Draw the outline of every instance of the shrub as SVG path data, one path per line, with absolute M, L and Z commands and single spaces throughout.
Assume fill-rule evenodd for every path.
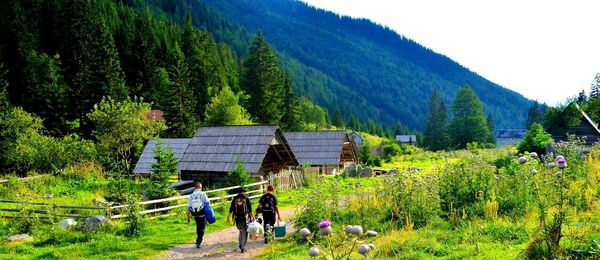
M 124 234 L 129 237 L 136 237 L 141 236 L 144 228 L 144 221 L 143 217 L 140 213 L 142 207 L 138 204 L 141 200 L 141 196 L 132 193 L 125 195 L 126 203 L 128 206 L 126 210 L 127 217 L 126 218 L 127 224 L 125 229 Z
M 107 190 L 104 197 L 107 200 L 114 203 L 121 204 L 125 203 L 127 198 L 126 197 L 134 188 L 133 182 L 125 178 L 121 174 L 116 174 L 111 177 L 109 181 L 107 186 Z
M 427 175 L 418 177 L 411 172 L 403 172 L 386 180 L 386 194 L 382 196 L 392 198 L 390 205 L 390 218 L 398 223 L 402 227 L 423 227 L 435 216 L 439 213 L 440 198 L 437 191 L 438 179 L 435 175 Z
M 158 141 L 155 148 L 154 153 L 155 162 L 152 166 L 152 171 L 149 182 L 149 187 L 146 193 L 149 200 L 160 199 L 175 196 L 176 193 L 169 182 L 169 176 L 177 174 L 178 163 L 174 153 L 171 147 L 164 147 L 162 142 Z M 158 206 L 165 206 L 170 203 L 162 203 Z
M 234 161 L 236 166 L 233 171 L 229 172 L 225 178 L 224 183 L 224 185 L 228 187 L 233 186 L 242 186 L 248 184 L 249 184 L 255 181 L 247 171 L 242 161 L 238 159 L 238 160 Z M 232 192 L 236 192 L 234 189 Z
M 518 150 L 520 153 L 529 152 L 535 152 L 539 154 L 544 154 L 547 146 L 554 141 L 550 134 L 546 133 L 541 125 L 537 123 L 533 123 L 530 128 L 525 135 L 524 139 L 520 142 L 518 146 Z

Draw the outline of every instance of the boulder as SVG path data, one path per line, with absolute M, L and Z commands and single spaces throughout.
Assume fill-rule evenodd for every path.
M 59 222 L 59 227 L 62 229 L 69 229 L 78 224 L 78 222 L 71 218 L 67 219 L 65 219 Z
M 374 173 L 372 169 L 370 168 L 364 168 L 359 170 L 358 175 L 360 177 L 373 177 L 374 175 Z
M 93 216 L 86 218 L 84 226 L 87 229 L 96 230 L 102 226 L 107 225 L 112 225 L 112 222 L 111 224 L 110 220 L 103 216 L 97 215 L 99 216 Z
M 34 240 L 32 237 L 27 234 L 18 234 L 16 235 L 15 235 L 7 237 L 7 241 L 10 242 L 30 242 Z

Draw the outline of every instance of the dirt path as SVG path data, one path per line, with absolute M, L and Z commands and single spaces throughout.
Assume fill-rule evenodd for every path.
M 188 244 L 180 245 L 168 251 L 155 259 L 199 259 L 203 258 L 212 259 L 253 259 L 265 245 L 262 237 L 256 240 L 249 239 L 246 245 L 244 254 L 240 253 L 237 245 L 239 230 L 234 226 L 206 235 L 200 249 L 196 249 L 194 241 L 192 241 Z M 294 209 L 281 210 L 282 219 L 287 222 L 287 234 L 294 232 L 293 226 L 287 221 L 287 217 L 293 214 Z

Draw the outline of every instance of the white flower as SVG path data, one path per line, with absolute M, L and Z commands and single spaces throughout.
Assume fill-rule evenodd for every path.
M 319 255 L 320 254 L 320 250 L 316 247 L 311 247 L 308 252 L 309 256 L 311 257 L 315 257 Z
M 361 226 L 357 225 L 355 226 L 353 226 L 351 233 L 357 235 L 359 235 L 363 233 L 363 230 Z
M 299 232 L 301 237 L 303 238 L 307 237 L 311 233 L 309 229 L 307 228 L 302 228 Z
M 369 252 L 371 249 L 369 245 L 364 244 L 359 247 L 358 252 L 363 255 Z

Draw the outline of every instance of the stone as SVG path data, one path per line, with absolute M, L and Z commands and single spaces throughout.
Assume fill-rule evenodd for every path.
M 372 169 L 370 168 L 364 168 L 359 170 L 358 175 L 360 177 L 373 177 L 374 175 L 374 173 Z
M 103 216 L 97 215 L 99 216 L 93 216 L 86 218 L 84 226 L 87 229 L 96 230 L 102 226 L 105 225 L 112 225 L 112 222 L 111 224 L 110 220 Z
M 27 234 L 18 234 L 16 235 L 15 235 L 7 237 L 7 241 L 10 242 L 31 242 L 35 240 L 30 236 Z
M 67 219 L 65 219 L 59 222 L 59 227 L 62 229 L 69 229 L 77 225 L 78 223 L 78 222 L 71 218 Z
M 387 172 L 387 175 L 393 175 L 397 174 L 398 170 L 397 168 L 393 168 L 395 169 L 391 169 L 391 170 Z

